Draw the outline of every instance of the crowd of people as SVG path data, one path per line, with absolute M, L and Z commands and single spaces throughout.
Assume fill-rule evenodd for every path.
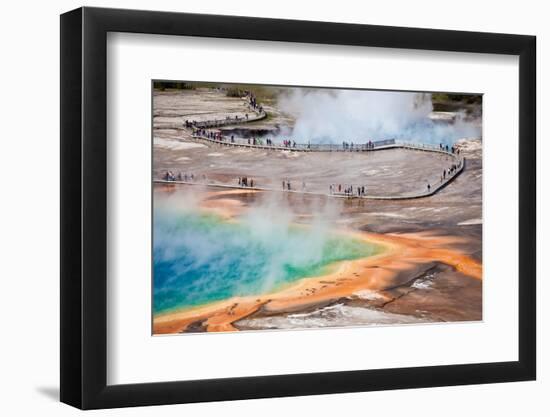
M 453 154 L 460 155 L 460 149 L 458 146 L 452 145 L 449 149 L 449 146 L 447 145 L 443 145 L 441 142 L 439 145 L 439 149 L 442 151 L 449 152 L 449 151 Z
M 382 141 L 375 141 L 369 140 L 364 143 L 358 143 L 343 141 L 341 145 L 330 144 L 311 145 L 309 141 L 305 144 L 296 142 L 296 140 L 289 138 L 279 139 L 279 142 L 275 142 L 272 138 L 266 137 L 267 138 L 252 137 L 236 139 L 234 135 L 225 137 L 220 130 L 210 130 L 205 128 L 195 127 L 193 135 L 220 141 L 228 141 L 231 143 L 237 143 L 238 139 L 243 144 L 262 146 L 279 147 L 295 149 L 312 149 L 323 150 L 356 152 L 374 150 L 378 147 L 387 146 L 391 143 L 396 143 L 392 140 Z M 450 147 L 439 143 L 439 150 L 457 155 L 460 155 L 460 148 L 454 145 Z
M 202 128 L 195 130 L 195 135 L 205 137 L 214 140 L 223 141 L 224 137 L 220 131 L 215 131 L 209 130 Z
M 252 109 L 260 113 L 263 113 L 263 107 L 258 103 L 256 98 L 255 95 L 250 92 L 248 94 L 249 104 Z
M 261 138 L 254 136 L 253 137 L 241 138 L 239 143 L 257 146 L 262 146 L 279 147 L 295 149 L 299 148 L 311 150 L 312 148 L 310 141 L 303 145 L 298 143 L 292 139 L 283 139 L 277 143 L 271 138 Z M 238 142 L 233 134 L 228 137 L 224 136 L 221 130 L 212 130 L 200 127 L 194 127 L 193 135 L 196 136 L 222 142 L 228 141 L 233 144 Z M 376 147 L 376 143 L 371 140 L 362 144 L 355 144 L 352 142 L 342 142 L 342 150 L 347 151 L 351 151 L 372 150 Z M 331 150 L 335 149 L 338 150 L 336 145 L 324 145 L 326 150 L 327 146 Z M 322 149 L 323 145 L 321 145 L 317 148 Z M 186 125 L 189 123 L 195 123 L 186 121 Z
M 329 184 L 329 194 L 334 195 L 345 195 L 351 197 L 351 196 L 364 197 L 366 196 L 367 188 L 365 185 L 355 185 L 357 186 L 346 184 Z
M 235 135 L 224 136 L 220 130 L 212 130 L 205 128 L 209 126 L 213 127 L 218 123 L 222 124 L 223 120 L 208 122 L 198 122 L 194 120 L 185 120 L 185 127 L 193 129 L 193 134 L 199 136 L 220 142 L 229 141 L 234 144 L 236 140 Z M 240 138 L 241 143 L 256 146 L 266 145 L 272 147 L 296 148 L 306 146 L 299 144 L 291 138 L 281 139 L 276 143 L 270 138 L 261 139 L 256 137 Z M 366 185 L 334 184 L 329 184 L 329 194 L 352 197 L 366 197 L 367 189 Z M 389 141 L 374 142 L 369 140 L 364 143 L 358 143 L 343 141 L 340 149 L 346 151 L 355 151 L 374 150 L 377 146 L 384 145 Z M 192 182 L 199 179 L 193 174 L 168 171 L 162 176 L 165 181 L 173 181 Z M 440 180 L 442 184 L 448 178 L 452 177 L 461 167 L 465 160 L 462 160 L 443 170 Z M 261 114 L 264 110 L 258 102 L 256 96 L 251 92 L 246 92 L 247 104 L 251 110 Z M 256 185 L 254 179 L 244 176 L 239 176 L 238 181 L 238 187 L 252 187 Z M 456 155 L 460 155 L 460 148 L 454 145 L 450 146 L 439 143 L 439 150 Z M 300 185 L 296 186 L 286 178 L 282 183 L 282 191 L 296 191 L 300 189 Z M 250 119 L 247 112 L 244 117 L 230 116 L 225 117 L 226 124 L 230 122 Z M 427 180 L 426 187 L 429 193 L 432 189 L 432 185 Z M 301 191 L 306 191 L 306 184 L 302 180 Z M 306 149 L 311 149 L 311 145 L 308 141 Z M 203 173 L 202 177 L 205 182 L 207 178 Z
M 202 179 L 202 181 L 206 181 L 207 178 L 205 174 L 202 174 L 200 177 L 192 173 L 183 173 L 181 172 L 175 173 L 172 171 L 167 171 L 163 174 L 162 179 L 166 181 L 176 181 L 189 182 L 193 182 L 199 179 Z
M 444 169 L 442 174 L 441 177 L 441 182 L 445 181 L 447 177 L 450 177 L 454 175 L 461 167 L 465 160 L 465 158 L 463 158 L 463 160 L 458 163 L 454 163 L 449 167 L 451 168 Z
M 254 181 L 252 178 L 244 177 L 239 177 L 238 180 L 238 185 L 241 187 L 254 187 Z
M 337 184 L 333 183 L 329 185 L 329 195 L 353 197 L 367 197 L 367 185 Z M 202 183 L 207 183 L 207 178 L 205 174 L 198 176 L 193 173 L 166 171 L 162 176 L 163 181 L 191 182 L 202 181 Z M 285 179 L 281 182 L 283 191 L 306 191 L 306 183 L 302 180 L 301 185 L 295 186 L 289 179 Z M 442 174 L 440 179 L 442 183 L 448 178 L 452 177 L 462 166 L 464 160 L 460 162 L 452 164 L 449 168 L 443 170 Z M 258 186 L 254 179 L 246 176 L 239 176 L 237 182 L 239 187 L 246 187 L 253 188 Z M 428 193 L 432 191 L 432 185 L 428 180 L 426 183 L 426 189 Z
M 241 138 L 239 143 L 257 146 L 283 147 L 286 148 L 297 148 L 298 144 L 296 142 L 289 139 L 282 140 L 281 144 L 277 144 L 270 138 L 263 139 L 256 136 L 245 138 Z M 235 135 L 224 136 L 222 132 L 218 130 L 211 130 L 203 128 L 197 128 L 194 132 L 194 136 L 205 138 L 215 141 L 224 142 L 228 141 L 233 144 L 236 143 Z M 307 149 L 311 149 L 311 146 L 308 142 Z
M 245 113 L 244 117 L 239 117 L 237 114 L 233 117 L 229 115 L 226 116 L 225 119 L 215 120 L 200 121 L 192 120 L 184 120 L 184 126 L 189 129 L 200 129 L 206 127 L 213 127 L 239 123 L 241 121 L 249 121 L 249 114 Z
M 374 149 L 376 145 L 375 144 L 372 140 L 368 140 L 367 142 L 359 144 L 354 144 L 353 142 L 349 142 L 343 141 L 342 143 L 342 147 L 344 151 L 353 151 L 368 150 L 372 150 Z

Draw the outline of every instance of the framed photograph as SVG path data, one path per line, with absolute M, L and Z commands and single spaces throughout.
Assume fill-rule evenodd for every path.
M 532 380 L 536 377 L 535 37 L 530 36 L 226 16 L 91 8 L 81 8 L 61 15 L 61 401 L 82 409 L 105 408 Z

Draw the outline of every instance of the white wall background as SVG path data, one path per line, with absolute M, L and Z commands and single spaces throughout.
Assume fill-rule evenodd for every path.
M 59 219 L 59 14 L 82 5 L 78 1 L 60 0 L 55 3 L 32 1 L 4 2 L 0 19 L 1 62 L 0 67 L 2 87 L 0 94 L 1 135 L 0 170 L 2 201 L 0 208 L 1 281 L 0 302 L 1 323 L 0 364 L 0 410 L 3 415 L 76 415 L 78 411 L 57 402 L 58 391 Z M 227 14 L 465 30 L 533 34 L 538 36 L 538 99 L 539 177 L 538 181 L 539 239 L 538 258 L 542 259 L 550 249 L 550 221 L 540 213 L 550 210 L 550 193 L 542 188 L 550 178 L 550 165 L 542 167 L 544 151 L 549 150 L 543 138 L 549 134 L 549 122 L 541 119 L 546 108 L 540 97 L 550 97 L 550 84 L 542 73 L 549 73 L 550 34 L 544 2 L 529 0 L 518 2 L 480 2 L 475 0 L 447 3 L 439 1 L 378 1 L 369 3 L 344 0 L 329 3 L 280 0 L 270 2 L 245 0 L 205 0 L 188 4 L 174 0 L 145 0 L 97 1 L 89 0 L 86 5 L 204 13 Z M 546 322 L 550 309 L 545 300 L 550 290 L 547 279 L 550 268 L 539 263 L 538 281 L 539 301 L 539 379 L 535 382 L 292 398 L 100 411 L 93 415 L 164 416 L 185 414 L 196 416 L 270 416 L 310 414 L 325 416 L 348 413 L 419 416 L 518 415 L 546 415 L 550 407 L 543 394 L 550 390 L 550 365 L 547 357 L 550 329 Z

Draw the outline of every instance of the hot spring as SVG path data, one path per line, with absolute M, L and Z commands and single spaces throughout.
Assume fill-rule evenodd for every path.
M 337 234 L 320 226 L 299 226 L 287 221 L 278 221 L 276 216 L 247 217 L 236 221 L 228 221 L 218 216 L 195 209 L 187 210 L 177 210 L 155 205 L 154 216 L 153 260 L 154 266 L 153 305 L 154 315 L 202 305 L 236 296 L 251 296 L 273 292 L 300 279 L 322 275 L 330 271 L 335 262 L 372 256 L 383 251 L 380 246 L 353 237 Z

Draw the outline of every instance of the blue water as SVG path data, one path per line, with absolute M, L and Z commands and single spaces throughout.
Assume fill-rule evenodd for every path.
M 337 261 L 366 257 L 380 252 L 380 248 L 358 239 L 332 234 L 309 227 L 299 227 L 284 223 L 278 223 L 269 218 L 264 221 L 247 220 L 231 222 L 210 214 L 194 211 L 180 212 L 159 207 L 154 212 L 154 314 L 201 305 L 237 296 L 257 295 L 272 291 L 296 280 L 321 274 L 326 271 L 329 265 Z

